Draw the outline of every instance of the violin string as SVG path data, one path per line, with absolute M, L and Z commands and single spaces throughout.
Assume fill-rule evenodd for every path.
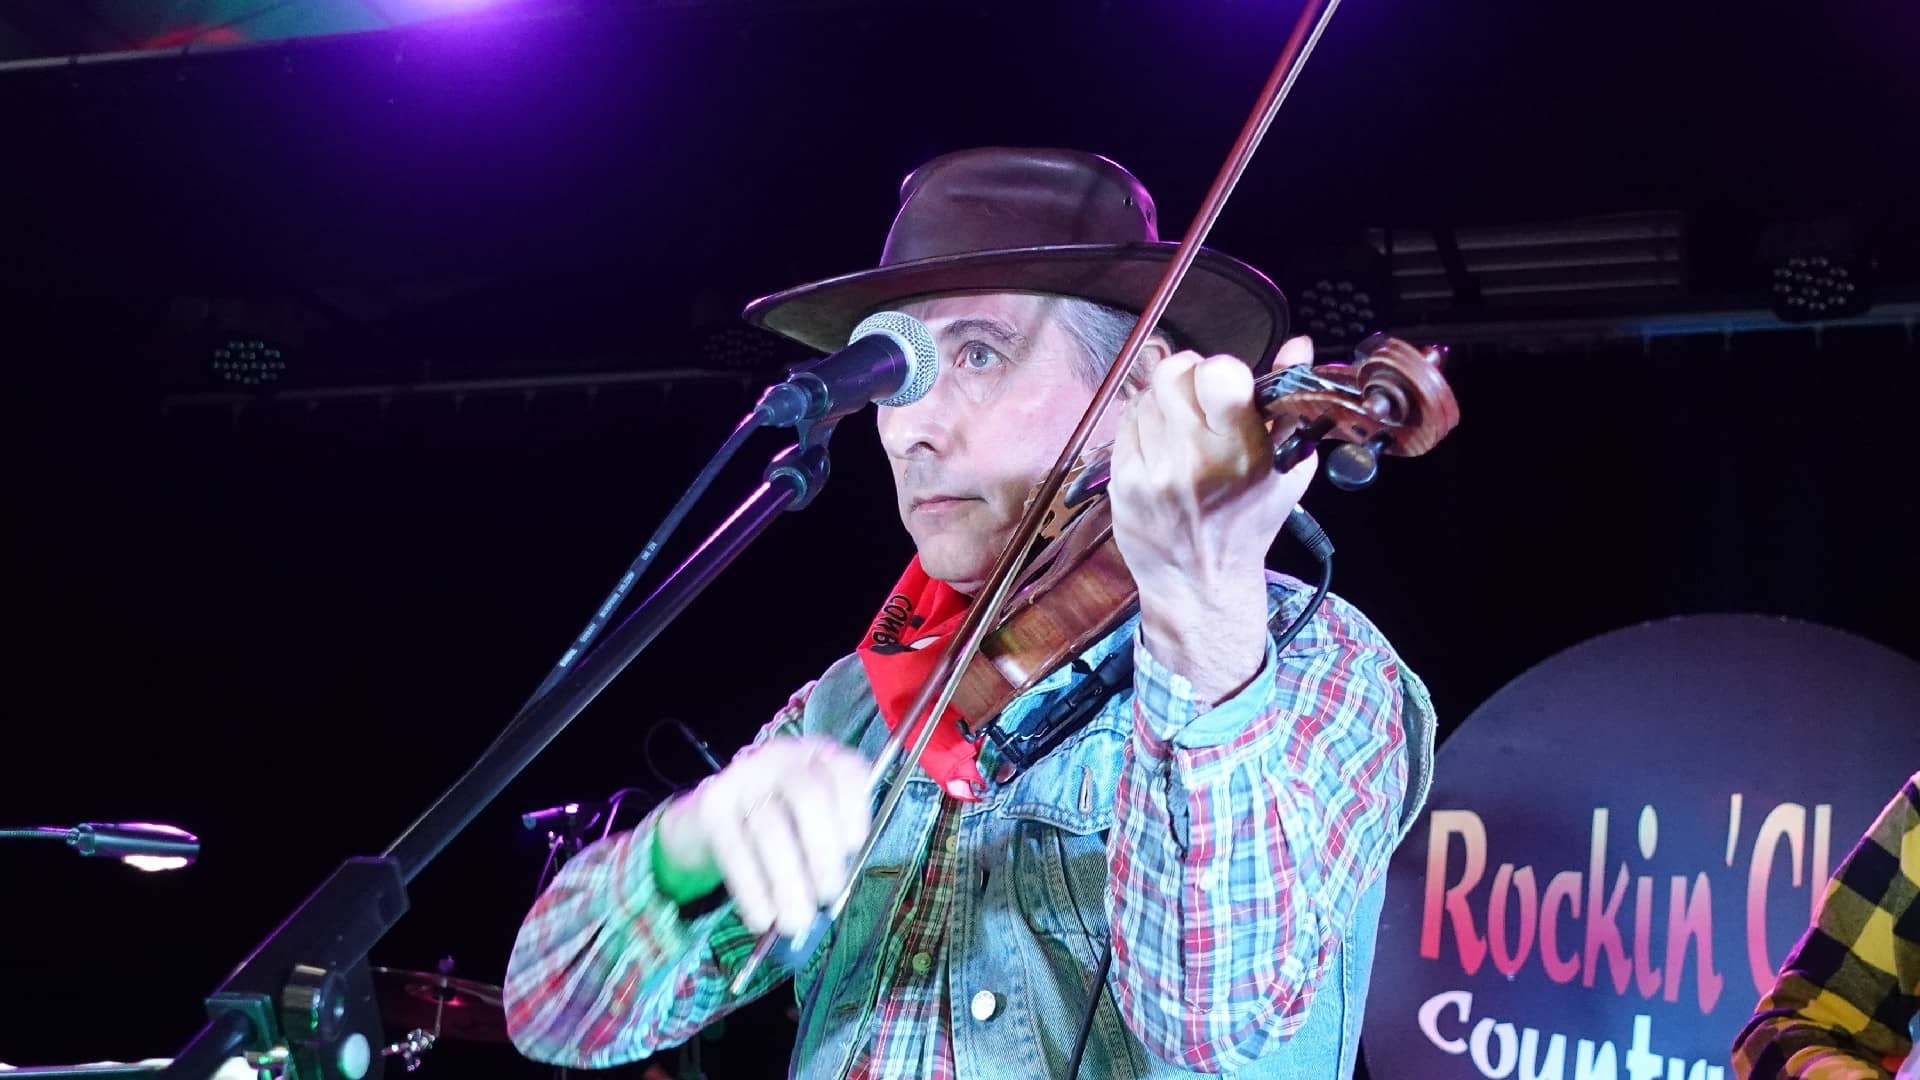
M 1317 375 L 1303 365 L 1295 365 L 1268 373 L 1257 378 L 1254 385 L 1256 400 L 1261 391 L 1275 391 L 1279 394 L 1303 392 L 1350 392 L 1348 388 Z M 1101 460 L 1112 451 L 1115 443 L 1110 440 L 1086 448 L 1074 473 Z M 1069 482 L 1075 474 L 1069 473 Z
M 1255 400 L 1260 401 L 1263 392 L 1269 392 L 1267 402 L 1289 393 L 1314 392 L 1348 394 L 1350 389 L 1316 374 L 1304 365 L 1293 365 L 1261 376 L 1255 382 Z M 1109 466 L 1114 443 L 1109 441 L 1087 448 L 1067 475 L 1068 507 L 1076 506 L 1103 489 L 1108 480 L 1105 471 Z M 1076 493 L 1076 489 L 1086 489 L 1084 494 Z

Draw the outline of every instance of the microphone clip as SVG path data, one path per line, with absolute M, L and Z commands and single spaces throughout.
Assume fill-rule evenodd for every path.
M 802 452 L 817 449 L 824 453 L 840 417 L 829 417 L 824 419 L 802 421 L 796 425 L 797 445 Z

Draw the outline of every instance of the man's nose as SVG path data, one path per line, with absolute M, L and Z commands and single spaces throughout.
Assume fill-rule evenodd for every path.
M 952 451 L 956 418 L 949 380 L 943 371 L 925 395 L 908 405 L 878 408 L 878 428 L 884 450 L 893 458 L 907 458 L 928 454 L 939 456 Z

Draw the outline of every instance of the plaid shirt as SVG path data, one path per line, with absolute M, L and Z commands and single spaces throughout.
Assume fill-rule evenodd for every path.
M 1110 982 L 1128 1029 L 1156 1056 L 1187 1069 L 1215 1072 L 1243 1066 L 1299 1029 L 1321 970 L 1338 949 L 1342 917 L 1382 872 L 1395 840 L 1407 777 L 1399 662 L 1371 624 L 1331 596 L 1279 663 L 1270 644 L 1262 671 L 1234 697 L 1206 710 L 1184 678 L 1154 661 L 1127 626 L 1136 660 L 1134 691 L 1116 700 L 1133 714 L 1109 850 L 1108 907 L 1115 956 Z M 691 1038 L 705 1025 L 792 974 L 766 964 L 740 1000 L 728 995 L 727 980 L 753 942 L 729 906 L 693 917 L 658 891 L 650 868 L 657 811 L 636 829 L 589 848 L 566 866 L 527 917 L 515 942 L 506 981 L 508 1027 L 523 1054 L 542 1061 L 587 1069 L 633 1061 Z M 936 818 L 927 850 L 880 963 L 888 964 L 851 1077 L 953 1077 L 945 914 L 955 885 L 960 813 L 947 801 Z M 794 729 L 811 686 L 796 695 L 761 735 Z M 1305 595 L 1274 589 L 1273 622 L 1284 626 Z
M 950 1033 L 941 1018 L 951 1014 L 943 977 L 946 915 L 954 886 L 959 836 L 957 803 L 945 799 L 930 840 L 926 867 L 920 882 L 900 914 L 901 943 L 874 1028 L 874 1040 L 856 1056 L 848 1080 L 862 1080 L 883 1075 L 911 1075 L 934 1080 L 954 1080 L 955 1068 Z M 875 1071 L 875 1061 L 889 1063 L 889 1069 Z
M 1834 874 L 1813 925 L 1787 958 L 1777 982 L 1734 1043 L 1735 1076 L 1746 1078 L 1788 1077 L 1827 1080 L 1887 1077 L 1913 1049 L 1909 1034 L 1920 992 L 1920 773 L 1913 775 Z

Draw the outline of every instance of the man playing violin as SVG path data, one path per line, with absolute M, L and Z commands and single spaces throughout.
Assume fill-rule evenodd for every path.
M 802 690 L 721 773 L 572 860 L 528 915 L 512 952 L 505 991 L 512 1039 L 531 1058 L 583 1068 L 621 1064 L 682 1042 L 728 1011 L 792 978 L 801 1016 L 791 1072 L 800 1077 L 1056 1077 L 1066 1073 L 1089 1008 L 1082 1075 L 1159 1077 L 1231 1071 L 1246 1077 L 1347 1077 L 1353 1067 L 1387 859 L 1425 796 L 1434 725 L 1425 690 L 1361 613 L 1330 596 L 1283 652 L 1275 637 L 1307 608 L 1313 589 L 1265 570 L 1265 555 L 1315 472 L 1313 459 L 1280 473 L 1252 393 L 1254 371 L 1311 359 L 1306 339 L 1285 340 L 1285 303 L 1264 275 L 1220 253 L 1204 249 L 1094 439 L 1114 441 L 1110 494 L 1114 538 L 1138 589 L 1138 615 L 1014 699 L 997 723 L 1017 733 L 1115 657 L 1133 672 L 1080 729 L 1023 769 L 944 722 L 864 866 L 848 866 L 871 824 L 868 763 L 902 713 L 1092 398 L 1169 260 L 1146 189 L 1111 160 L 1072 151 L 986 149 L 945 155 L 911 174 L 878 268 L 794 288 L 750 305 L 748 320 L 826 352 L 840 347 L 862 316 L 891 308 L 919 318 L 933 333 L 942 363 L 930 392 L 910 405 L 878 410 L 879 438 L 892 466 L 900 517 L 918 550 L 861 647 Z M 729 986 L 762 930 L 801 940 L 853 874 L 847 909 L 807 952 L 761 966 L 738 996 Z

